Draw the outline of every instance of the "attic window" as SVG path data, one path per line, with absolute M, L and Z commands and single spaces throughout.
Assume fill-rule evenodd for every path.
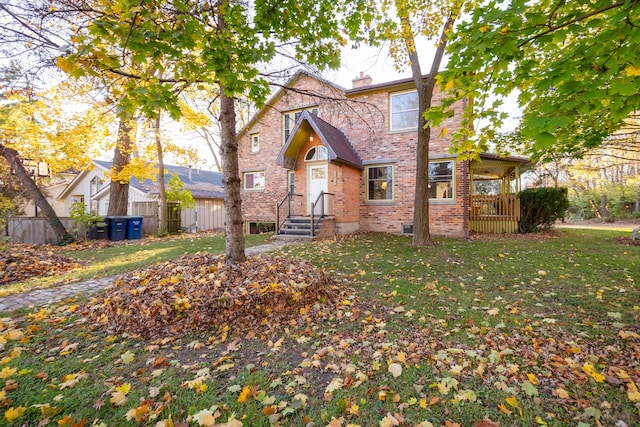
M 311 107 L 304 109 L 289 111 L 283 113 L 283 136 L 282 145 L 286 142 L 293 128 L 301 115 L 303 111 L 309 111 L 312 115 L 318 116 L 318 107 Z
M 326 147 L 320 145 L 312 147 L 308 150 L 305 156 L 305 161 L 328 160 L 328 152 Z

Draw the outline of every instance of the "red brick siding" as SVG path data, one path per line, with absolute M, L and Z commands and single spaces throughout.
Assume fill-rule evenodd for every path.
M 361 230 L 380 231 L 395 233 L 402 233 L 402 224 L 411 224 L 413 216 L 413 200 L 415 191 L 416 145 L 417 132 L 390 132 L 388 123 L 389 89 L 353 94 L 347 99 L 339 92 L 307 76 L 303 76 L 296 83 L 297 88 L 320 93 L 329 93 L 332 98 L 345 98 L 343 102 L 323 101 L 319 98 L 299 93 L 289 92 L 274 102 L 240 138 L 240 166 L 242 171 L 257 169 L 265 169 L 266 189 L 261 192 L 243 192 L 243 214 L 246 221 L 275 219 L 275 203 L 286 194 L 286 170 L 274 163 L 281 149 L 282 112 L 319 105 L 319 116 L 344 132 L 364 162 L 369 164 L 377 162 L 394 164 L 394 202 L 389 204 L 367 202 L 365 198 L 365 173 L 344 165 L 329 164 L 329 191 L 336 194 L 333 207 L 337 223 L 359 221 Z M 456 162 L 456 196 L 453 202 L 434 201 L 430 207 L 431 229 L 434 234 L 461 236 L 466 235 L 466 211 L 468 192 L 468 178 L 464 162 Z M 440 128 L 433 129 L 430 144 L 430 156 L 440 159 L 447 156 L 453 130 L 459 125 L 463 106 L 461 102 L 454 107 L 456 114 L 442 125 L 450 130 L 442 137 Z M 296 191 L 306 193 L 306 167 L 303 157 L 309 147 L 321 142 L 314 136 L 314 142 L 306 145 L 300 152 L 296 167 Z M 260 133 L 260 152 L 250 153 L 250 134 Z M 438 102 L 442 95 L 435 93 L 433 101 Z

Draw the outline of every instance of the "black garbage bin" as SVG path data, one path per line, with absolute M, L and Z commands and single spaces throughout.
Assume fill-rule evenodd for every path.
M 142 236 L 142 224 L 143 218 L 135 216 L 128 216 L 127 219 L 127 230 L 126 235 L 127 239 L 140 239 Z
M 108 231 L 108 236 L 109 240 L 114 241 L 124 240 L 126 237 L 127 221 L 127 217 L 117 216 L 109 216 L 104 218 L 106 219 Z
M 91 225 L 88 230 L 88 239 L 91 240 L 108 239 L 108 227 L 106 222 L 101 222 L 96 224 Z

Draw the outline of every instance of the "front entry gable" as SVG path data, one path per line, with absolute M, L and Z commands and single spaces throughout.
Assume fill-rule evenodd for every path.
M 345 164 L 360 170 L 364 169 L 362 161 L 360 157 L 351 144 L 343 132 L 308 111 L 303 111 L 286 142 L 282 148 L 277 158 L 277 164 L 293 171 L 296 167 L 296 160 L 301 150 L 309 140 L 314 133 L 319 137 L 320 141 L 327 149 L 329 161 L 340 164 Z

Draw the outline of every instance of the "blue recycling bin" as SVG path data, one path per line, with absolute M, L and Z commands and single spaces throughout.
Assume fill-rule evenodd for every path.
M 114 241 L 118 241 L 126 239 L 127 223 L 127 217 L 115 216 L 106 216 L 105 219 L 107 223 L 108 235 L 109 240 Z
M 126 236 L 128 240 L 137 239 L 141 239 L 142 235 L 142 224 L 143 218 L 135 216 L 128 216 L 127 219 L 127 229 Z

